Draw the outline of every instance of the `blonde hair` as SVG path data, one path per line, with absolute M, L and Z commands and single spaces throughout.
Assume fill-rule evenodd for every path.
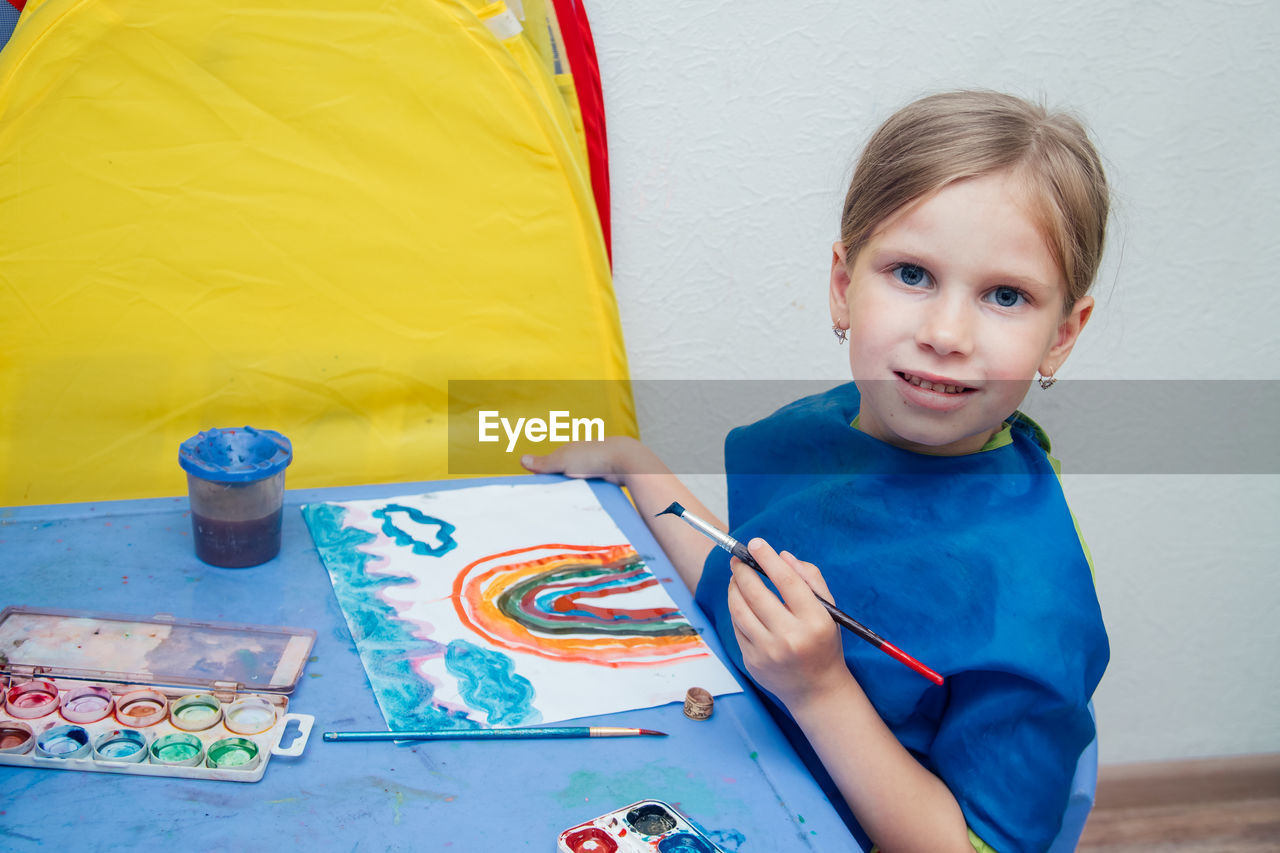
M 1080 120 L 1011 95 L 984 91 L 958 91 L 923 97 L 895 113 L 873 134 L 856 166 L 844 203 L 840 235 L 849 265 L 882 222 L 905 206 L 953 182 L 1005 170 L 1024 181 L 1039 224 L 1066 282 L 1065 310 L 1069 309 L 1089 291 L 1102 257 L 1110 197 L 1101 161 Z

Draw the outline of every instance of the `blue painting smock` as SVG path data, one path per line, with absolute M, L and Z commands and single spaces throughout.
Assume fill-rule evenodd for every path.
M 851 383 L 788 405 L 760 422 L 730 432 L 725 448 L 731 534 L 744 543 L 757 536 L 820 567 L 836 606 L 946 678 L 940 687 L 853 635 L 843 636 L 845 662 L 888 727 L 918 760 L 947 784 L 974 833 L 1001 852 L 1045 850 L 1059 831 L 1078 758 L 1096 734 L 1088 705 L 1110 655 L 1089 566 L 1040 428 L 1015 414 L 1006 438 L 973 455 L 931 456 L 906 451 L 873 438 L 852 426 L 860 410 L 857 388 Z M 736 666 L 745 672 L 727 608 L 729 554 L 715 548 L 707 559 L 695 594 Z M 773 696 L 766 703 L 828 795 L 860 838 L 866 838 L 801 732 Z

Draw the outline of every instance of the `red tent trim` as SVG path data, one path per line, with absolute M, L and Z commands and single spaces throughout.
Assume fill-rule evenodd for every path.
M 565 53 L 573 76 L 581 113 L 588 154 L 591 183 L 606 248 L 612 262 L 611 241 L 610 193 L 608 163 L 607 135 L 601 81 L 594 43 L 585 9 L 580 0 L 554 0 L 555 11 L 565 43 Z

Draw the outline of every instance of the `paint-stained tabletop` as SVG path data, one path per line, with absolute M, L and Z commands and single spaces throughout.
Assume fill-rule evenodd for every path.
M 322 742 L 321 731 L 386 729 L 327 573 L 298 510 L 309 502 L 385 497 L 475 484 L 454 481 L 287 492 L 282 550 L 277 558 L 251 569 L 219 569 L 201 563 L 194 555 L 187 498 L 0 509 L 0 564 L 4 565 L 0 605 L 141 615 L 168 614 L 176 619 L 307 627 L 317 631 L 314 649 L 289 703 L 291 710 L 315 717 L 315 729 L 299 757 L 274 756 L 259 782 L 249 783 L 0 766 L 0 847 L 16 851 L 59 846 L 76 850 L 187 848 L 204 849 L 437 850 L 555 850 L 560 831 L 639 800 L 657 799 L 673 805 L 726 851 L 858 851 L 858 845 L 753 694 L 719 696 L 710 720 L 694 722 L 676 704 L 574 721 L 578 724 L 635 726 L 666 731 L 670 737 L 435 742 L 414 744 Z M 720 647 L 668 562 L 619 489 L 593 482 L 597 497 L 718 655 Z

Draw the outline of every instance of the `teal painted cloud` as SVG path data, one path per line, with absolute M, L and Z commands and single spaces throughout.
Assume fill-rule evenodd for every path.
M 396 504 L 389 504 L 384 507 L 373 511 L 372 516 L 382 520 L 381 530 L 398 545 L 409 548 L 417 555 L 440 557 L 456 547 L 457 543 L 452 535 L 456 530 L 455 526 L 445 521 L 428 515 L 414 508 Z M 435 527 L 434 535 L 429 536 L 439 544 L 430 544 L 418 536 L 424 536 L 424 532 L 416 530 L 412 533 L 405 529 L 408 525 L 397 524 L 396 515 L 405 517 L 417 526 L 428 528 Z

